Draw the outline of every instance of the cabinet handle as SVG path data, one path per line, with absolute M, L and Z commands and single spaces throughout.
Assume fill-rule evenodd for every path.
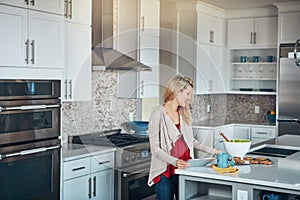
M 32 6 L 35 6 L 35 0 L 31 0 L 30 2 Z
M 111 162 L 109 161 L 105 161 L 103 162 L 99 162 L 98 164 L 100 165 L 105 164 Z
M 72 0 L 69 1 L 70 6 L 69 10 L 70 8 L 69 17 L 71 20 L 72 18 Z
M 256 33 L 255 31 L 253 37 L 254 37 L 253 41 L 254 39 L 254 44 L 256 44 Z
M 144 32 L 145 18 L 143 15 L 141 18 L 142 26 L 141 30 Z
M 256 132 L 255 134 L 265 135 L 269 134 L 266 132 Z
M 67 88 L 68 90 L 67 84 L 67 80 L 64 81 L 65 87 L 65 94 L 64 95 L 66 100 L 67 98 L 67 93 L 68 95 Z
M 80 167 L 72 169 L 72 171 L 76 171 L 81 170 L 87 168 L 85 167 Z
M 96 176 L 94 176 L 93 179 L 93 196 L 96 196 Z
M 68 16 L 68 0 L 63 1 L 65 2 L 65 14 L 64 15 L 66 19 Z
M 141 92 L 140 93 L 142 97 L 144 94 L 144 81 L 141 81 Z
M 210 31 L 210 34 L 209 39 L 210 37 L 209 42 L 212 43 L 214 42 L 214 31 Z
M 92 181 L 90 177 L 88 181 L 89 185 L 89 190 L 88 197 L 91 198 L 92 196 L 91 192 L 92 193 L 91 189 L 92 191 L 92 187 L 91 183 L 92 185 L 91 181 Z
M 250 44 L 253 44 L 253 32 L 251 32 L 250 40 Z
M 69 80 L 69 90 L 70 88 L 69 94 L 69 98 L 72 99 L 72 80 Z
M 29 39 L 27 39 L 25 43 L 26 47 L 26 58 L 25 59 L 27 65 L 29 62 Z
M 33 39 L 31 43 L 32 49 L 32 59 L 31 60 L 32 64 L 35 64 L 35 42 Z
M 24 0 L 24 2 L 27 6 L 29 4 L 29 0 Z

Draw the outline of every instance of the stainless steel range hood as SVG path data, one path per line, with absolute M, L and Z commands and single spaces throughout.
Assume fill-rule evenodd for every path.
M 109 0 L 93 0 L 92 28 L 93 35 L 93 39 L 92 46 L 93 44 L 92 56 L 92 60 L 93 70 L 123 70 L 146 71 L 152 71 L 151 67 L 145 65 L 113 48 L 113 1 Z

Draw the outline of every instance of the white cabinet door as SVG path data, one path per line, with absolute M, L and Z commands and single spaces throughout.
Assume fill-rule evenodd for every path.
M 28 51 L 25 44 L 28 38 L 28 11 L 26 10 L 8 6 L 0 5 L 0 21 L 1 31 L 0 44 L 1 42 L 0 49 L 0 66 L 26 66 L 26 59 Z
M 277 17 L 264 17 L 260 18 L 237 19 L 228 20 L 228 47 L 265 47 L 271 46 L 273 47 L 277 45 Z
M 31 49 L 30 54 L 30 58 L 29 64 L 35 67 L 46 68 L 64 68 L 64 25 L 63 18 L 60 16 L 41 12 L 35 11 L 29 11 L 29 37 Z
M 205 128 L 193 128 L 193 132 L 194 136 L 198 141 L 202 143 L 206 146 L 213 147 L 213 143 L 214 133 L 213 129 Z M 200 158 L 209 157 L 210 155 L 208 153 L 201 151 L 195 149 L 195 158 Z
M 92 193 L 93 199 L 97 199 L 99 200 L 101 199 L 110 200 L 114 199 L 114 182 L 113 169 L 108 169 L 110 170 L 107 170 L 92 174 L 93 184 L 94 188 Z
M 278 39 L 279 39 L 278 43 L 293 43 L 298 39 L 300 38 L 300 12 L 295 12 L 297 13 L 285 13 L 279 14 L 279 29 L 278 33 L 279 35 Z
M 228 20 L 228 45 L 229 47 L 244 46 L 250 46 L 252 42 L 252 37 L 251 32 L 253 35 L 254 19 L 252 18 L 250 19 L 234 19 Z
M 91 27 L 87 25 L 84 25 L 72 23 L 66 23 L 66 66 L 64 71 L 65 83 L 66 84 L 62 84 L 62 88 L 63 100 L 67 100 L 86 101 L 91 100 L 92 91 L 91 90 Z
M 221 46 L 225 45 L 225 36 L 224 38 L 225 32 L 225 20 L 214 16 L 212 16 L 199 12 L 198 11 L 197 26 L 197 42 L 203 43 L 206 44 L 212 44 L 216 45 Z
M 92 23 L 91 18 L 92 20 L 91 11 L 92 7 L 91 6 L 91 0 L 67 0 L 65 3 L 65 13 L 66 21 L 76 23 L 91 25 Z
M 277 30 L 278 18 L 276 17 L 266 17 L 262 18 L 255 18 L 255 28 L 254 26 L 255 34 L 255 46 L 259 46 L 263 47 L 268 46 L 276 46 L 277 44 L 277 36 L 278 28 Z
M 251 128 L 250 126 L 246 126 L 234 125 L 233 130 L 233 134 L 234 138 L 245 139 L 246 139 L 250 140 L 251 134 Z
M 140 27 L 140 33 L 143 34 L 155 36 L 159 36 L 160 13 L 160 0 L 140 0 L 140 24 L 139 29 Z
M 140 62 L 152 68 L 152 71 L 141 71 L 140 74 L 140 80 L 139 97 L 143 98 L 148 97 L 158 97 L 159 93 L 159 76 L 158 78 L 159 72 L 158 74 L 159 66 L 159 37 L 149 35 L 141 34 L 140 35 Z
M 41 0 L 0 0 L 0 3 L 24 8 L 28 8 L 36 10 L 41 11 L 63 15 L 64 11 L 64 2 L 61 0 L 53 0 L 49 1 Z
M 224 75 L 223 66 L 224 60 L 223 62 L 224 54 L 224 48 L 220 46 L 209 45 L 203 44 L 198 44 L 197 49 L 197 53 L 196 88 L 196 93 L 199 94 L 223 92 L 225 91 Z
M 90 193 L 91 189 L 90 188 L 92 184 L 92 181 L 89 175 L 85 175 L 87 176 L 84 176 L 68 180 L 63 182 L 63 200 L 87 200 L 91 198 L 92 197 L 92 193 Z

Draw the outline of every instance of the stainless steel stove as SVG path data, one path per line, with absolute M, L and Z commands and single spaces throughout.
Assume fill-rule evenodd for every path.
M 148 187 L 147 183 L 150 166 L 150 160 L 151 156 L 150 149 L 149 140 L 147 136 L 138 136 L 131 134 L 121 133 L 121 129 L 107 131 L 77 136 L 72 136 L 72 143 L 91 145 L 104 146 L 110 146 L 116 148 L 116 163 L 115 161 L 116 169 L 116 193 L 117 199 L 127 200 L 144 199 L 155 199 L 154 189 L 149 187 Z

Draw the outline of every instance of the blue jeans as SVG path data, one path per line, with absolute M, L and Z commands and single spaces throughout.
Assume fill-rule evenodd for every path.
M 167 178 L 163 175 L 161 175 L 161 180 L 157 183 L 154 186 L 154 187 L 156 194 L 157 200 L 173 200 L 174 198 L 174 194 L 176 197 L 177 200 L 178 198 L 178 175 L 172 175 L 168 178 Z

